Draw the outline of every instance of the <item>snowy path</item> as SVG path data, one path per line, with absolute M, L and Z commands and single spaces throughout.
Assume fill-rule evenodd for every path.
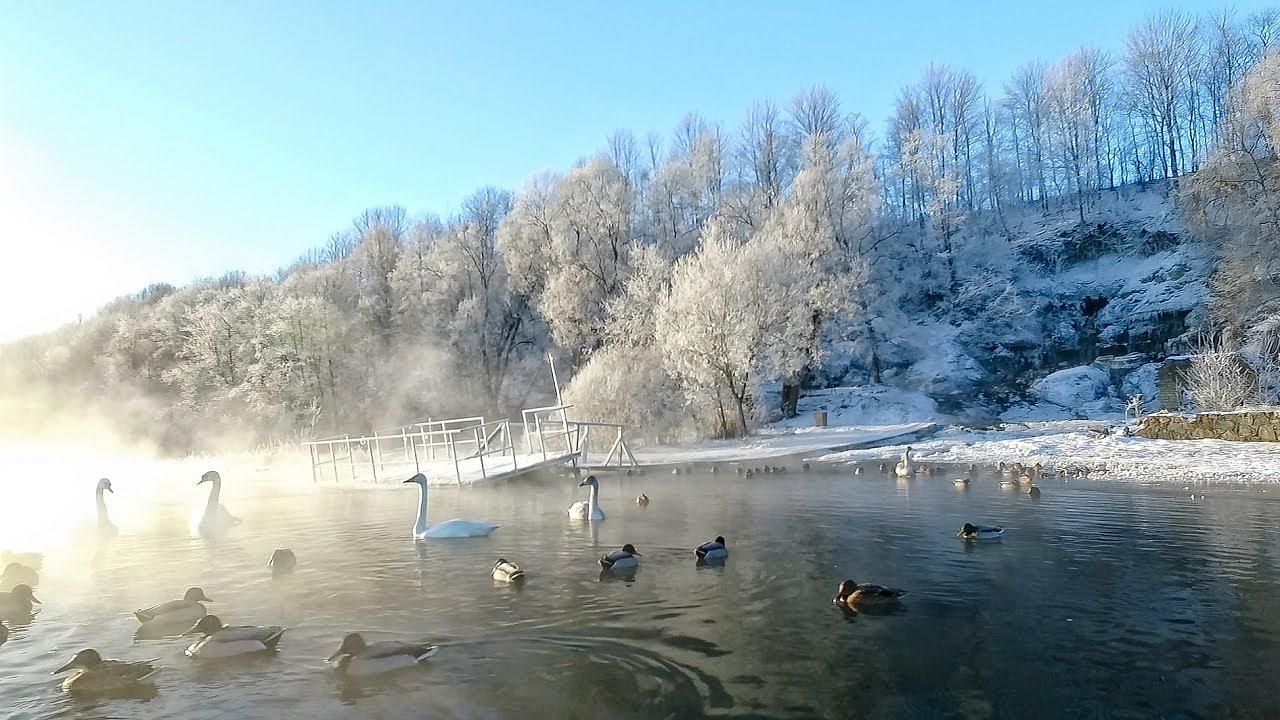
M 922 462 L 995 464 L 999 462 L 1043 463 L 1046 468 L 1065 466 L 1090 468 L 1096 477 L 1137 482 L 1170 483 L 1228 482 L 1233 483 L 1280 483 L 1280 443 L 1238 442 L 1215 440 L 1169 441 L 1114 435 L 1100 438 L 1089 435 L 1088 427 L 1099 423 L 1084 421 L 1030 423 L 1026 429 L 976 431 L 951 427 L 927 440 L 911 443 L 917 458 Z M 825 461 L 863 461 L 895 457 L 901 453 L 902 445 L 872 449 L 861 449 L 826 454 L 817 459 Z
M 802 454 L 807 456 L 916 437 L 936 430 L 938 426 L 928 421 L 894 425 L 829 427 L 789 431 L 766 431 L 745 440 L 710 441 L 687 447 L 667 447 L 659 446 L 637 449 L 634 454 L 641 465 L 658 465 L 709 462 L 739 462 Z

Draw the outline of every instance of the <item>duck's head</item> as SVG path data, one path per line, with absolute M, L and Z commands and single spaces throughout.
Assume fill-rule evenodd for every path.
M 327 658 L 326 662 L 330 662 L 344 655 L 356 655 L 365 649 L 368 646 L 362 636 L 358 633 L 351 633 L 346 635 L 337 651 Z
M 593 486 L 598 488 L 598 478 L 594 475 L 589 476 L 579 484 L 579 487 L 586 486 Z
M 718 536 L 715 538 L 715 542 L 720 544 L 721 546 L 726 545 L 726 541 L 724 537 L 722 536 Z
M 191 628 L 183 634 L 184 636 L 203 635 L 210 635 L 216 633 L 224 627 L 222 623 L 218 617 L 214 615 L 205 615 Z
M 627 542 L 621 549 L 625 552 L 637 556 L 642 554 L 638 553 L 633 545 Z
M 840 599 L 847 598 L 858 590 L 858 586 L 856 582 L 850 579 L 846 579 L 840 583 L 838 587 L 837 598 Z
M 114 494 L 113 488 L 110 480 L 106 478 L 101 478 L 98 482 L 96 488 L 97 492 L 110 492 Z
M 976 526 L 970 523 L 965 523 L 962 527 L 959 533 L 960 536 L 976 533 L 978 529 Z
M 208 599 L 201 587 L 191 587 L 186 592 L 183 599 L 187 601 L 206 602 L 213 602 L 209 597 Z
M 417 484 L 425 487 L 427 483 L 427 477 L 422 473 L 418 473 L 403 482 L 406 484 Z
M 1007 470 L 1005 469 L 1007 468 L 1006 464 L 1002 461 L 998 463 L 997 469 L 1001 471 Z
M 221 482 L 220 474 L 216 471 L 211 470 L 204 473 L 197 485 L 209 482 Z
M 34 595 L 32 588 L 28 585 L 24 584 L 18 584 L 11 589 L 10 594 L 14 597 L 36 604 L 42 604 Z
M 86 649 L 80 651 L 68 662 L 51 673 L 52 674 L 58 674 L 69 670 L 78 668 L 85 669 L 90 669 L 99 665 L 103 662 L 99 653 L 93 649 Z

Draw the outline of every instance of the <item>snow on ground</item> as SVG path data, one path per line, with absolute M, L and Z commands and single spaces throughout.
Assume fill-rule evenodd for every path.
M 1217 440 L 1170 441 L 1121 436 L 1117 433 L 1104 437 L 1096 437 L 1087 431 L 1099 423 L 1086 421 L 1028 423 L 1020 428 L 1007 427 L 1001 430 L 975 430 L 956 427 L 947 428 L 928 439 L 910 443 L 918 460 L 928 463 L 973 463 L 993 465 L 999 462 L 1041 463 L 1047 468 L 1065 467 L 1090 469 L 1090 477 L 1147 483 L 1280 483 L 1280 443 L 1236 442 Z M 896 445 L 826 454 L 815 458 L 824 461 L 847 462 L 889 459 L 899 457 L 906 445 Z
M 937 426 L 929 422 L 914 422 L 888 425 L 765 430 L 754 436 L 741 440 L 709 441 L 689 446 L 670 447 L 658 446 L 635 449 L 634 454 L 638 462 L 645 465 L 746 461 L 803 454 L 807 455 L 824 454 L 856 446 L 903 440 L 932 430 Z
M 822 410 L 828 413 L 827 424 L 832 427 L 882 425 L 935 421 L 938 416 L 937 403 L 925 394 L 884 385 L 869 385 L 857 387 L 841 387 L 809 391 L 799 400 L 797 417 L 772 423 L 770 427 L 776 429 L 797 429 L 812 428 L 814 421 L 814 412 Z

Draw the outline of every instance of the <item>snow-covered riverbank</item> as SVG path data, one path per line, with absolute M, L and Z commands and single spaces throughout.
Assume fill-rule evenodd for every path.
M 1117 431 L 1102 438 L 1089 431 L 1099 423 L 1087 421 L 1058 421 L 1009 425 L 997 430 L 976 430 L 950 426 L 926 440 L 910 443 L 916 458 L 924 463 L 964 463 L 995 464 L 999 462 L 1041 463 L 1047 468 L 1089 468 L 1091 477 L 1138 482 L 1195 484 L 1212 482 L 1257 484 L 1280 483 L 1280 443 L 1236 442 L 1213 440 L 1170 441 L 1121 436 Z M 852 462 L 891 458 L 900 455 L 905 445 L 893 445 L 826 454 L 813 459 L 835 462 Z

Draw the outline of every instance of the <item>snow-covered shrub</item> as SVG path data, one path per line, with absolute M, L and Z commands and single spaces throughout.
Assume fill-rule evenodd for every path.
M 1193 405 L 1200 410 L 1230 410 L 1260 403 L 1259 374 L 1226 339 L 1202 339 L 1198 353 L 1192 356 L 1186 372 L 1186 391 Z
M 616 345 L 595 352 L 564 391 L 565 401 L 574 406 L 574 419 L 625 424 L 642 439 L 676 439 L 684 437 L 691 429 L 691 417 L 685 406 L 684 392 L 680 385 L 664 368 L 660 351 L 653 347 L 635 347 Z

